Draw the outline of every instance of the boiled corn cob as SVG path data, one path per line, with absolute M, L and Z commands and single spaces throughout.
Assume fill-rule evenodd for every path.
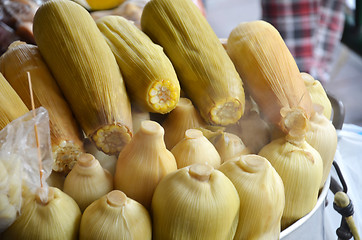
M 0 108 L 0 129 L 3 129 L 8 124 L 12 121 L 30 111 L 28 109 L 26 106 L 19 96 L 7 81 L 1 72 L 0 73 L 0 103 L 1 101 Z
M 19 95 L 29 109 L 32 109 L 27 72 L 30 74 L 34 96 L 35 108 L 42 106 L 47 109 L 49 116 L 50 131 L 52 148 L 54 161 L 53 170 L 60 172 L 68 173 L 72 168 L 83 150 L 82 133 L 79 126 L 76 122 L 73 115 L 58 86 L 41 56 L 37 46 L 32 45 L 21 42 L 14 42 L 0 58 L 0 70 L 14 89 Z
M 264 21 L 259 20 L 250 22 L 241 23 L 233 29 L 229 36 L 227 44 L 227 52 L 233 61 L 251 96 L 258 105 L 262 113 L 269 121 L 278 126 L 285 131 L 280 110 L 285 107 L 291 108 L 300 106 L 304 109 L 308 118 L 313 110 L 311 100 L 308 92 L 301 77 L 300 72 L 294 59 L 279 33 L 272 25 Z
M 66 98 L 75 116 L 86 135 L 94 141 L 99 149 L 108 154 L 118 154 L 126 143 L 130 141 L 132 133 L 131 107 L 119 68 L 113 54 L 89 13 L 81 6 L 71 1 L 63 0 L 53 0 L 43 4 L 38 10 L 34 18 L 34 36 L 40 51 Z
M 165 0 L 151 0 L 145 5 L 141 19 L 141 26 L 143 31 L 155 42 L 163 47 L 165 52 L 170 59 L 174 66 L 182 88 L 198 109 L 206 122 L 213 124 L 227 125 L 236 122 L 243 115 L 245 100 L 244 91 L 241 80 L 233 64 L 227 55 L 220 41 L 205 18 L 197 7 L 192 1 L 178 0 L 171 1 Z
M 132 100 L 142 107 L 145 110 L 150 112 L 165 113 L 169 112 L 175 108 L 180 96 L 180 86 L 174 69 L 172 64 L 163 51 L 161 47 L 153 43 L 150 38 L 128 20 L 119 16 L 107 16 L 97 20 L 97 25 L 104 36 L 114 55 L 120 68 L 126 84 L 127 90 L 130 94 Z

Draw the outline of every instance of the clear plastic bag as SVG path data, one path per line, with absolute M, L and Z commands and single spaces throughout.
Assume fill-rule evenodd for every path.
M 16 218 L 20 214 L 22 194 L 22 189 L 25 188 L 33 192 L 41 186 L 40 178 L 41 179 L 43 187 L 46 191 L 45 198 L 47 194 L 48 187 L 46 181 L 50 174 L 52 169 L 53 160 L 52 156 L 50 139 L 49 118 L 47 110 L 41 107 L 36 110 L 36 116 L 34 119 L 32 111 L 15 120 L 6 126 L 0 133 L 0 232 L 4 231 Z M 40 176 L 37 144 L 35 132 L 35 123 L 38 131 L 38 137 L 42 162 L 42 179 Z

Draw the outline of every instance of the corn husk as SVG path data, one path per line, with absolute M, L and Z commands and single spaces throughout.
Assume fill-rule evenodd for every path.
M 30 239 L 28 240 L 37 239 L 77 239 L 80 220 L 81 218 L 81 213 L 78 206 L 74 200 L 59 189 L 50 187 L 48 197 L 48 201 L 44 202 L 40 199 L 42 188 L 36 193 L 26 192 L 24 193 L 21 214 L 11 226 L 3 233 L 2 238 L 3 240 L 12 239 Z
M 114 178 L 114 187 L 123 192 L 129 197 L 137 201 L 143 205 L 148 209 L 150 209 L 153 194 L 156 187 L 161 179 L 168 174 L 176 170 L 177 166 L 175 158 L 170 151 L 167 150 L 163 139 L 164 133 L 164 129 L 156 122 L 147 120 L 142 122 L 140 130 L 135 134 L 131 141 L 123 150 L 119 155 Z
M 250 151 L 248 147 L 246 147 L 242 140 L 236 135 L 228 132 L 220 131 L 219 134 L 213 136 L 209 138 L 209 141 L 213 144 L 220 155 L 221 159 L 221 163 L 223 163 L 231 159 L 233 159 L 242 155 L 250 154 Z
M 121 16 L 133 22 L 139 29 L 141 28 L 140 23 L 141 16 L 142 12 L 145 2 L 139 1 L 126 1 L 122 3 L 122 4 L 115 8 L 107 10 L 95 11 L 91 11 L 91 15 L 95 21 L 105 16 L 113 15 L 120 16 Z
M 227 51 L 247 88 L 251 96 L 259 106 L 261 112 L 269 121 L 278 126 L 285 131 L 280 110 L 285 107 L 290 108 L 300 107 L 304 109 L 308 118 L 313 110 L 311 100 L 295 61 L 279 33 L 272 25 L 264 21 L 261 20 L 241 23 L 233 29 L 229 36 L 227 46 Z
M 82 154 L 74 167 L 66 177 L 64 182 L 64 186 L 63 191 L 73 198 L 76 201 L 82 212 L 93 202 L 109 192 L 113 189 L 113 177 L 108 171 L 103 169 L 97 159 L 96 159 L 90 154 Z
M 308 123 L 307 130 L 305 134 L 305 141 L 320 153 L 323 163 L 323 174 L 321 183 L 319 188 L 323 187 L 329 175 L 334 158 L 336 152 L 338 140 L 336 130 L 331 122 L 325 117 L 323 109 L 325 109 L 320 105 L 314 105 L 315 110 L 312 114 Z M 287 135 L 275 127 L 271 127 L 271 135 L 273 140 L 284 137 Z
M 19 96 L 7 81 L 1 72 L 0 73 L 0 102 L 3 104 L 0 104 L 0 129 L 2 129 L 6 127 L 10 122 L 27 113 L 29 110 Z
M 184 138 L 185 132 L 186 130 L 194 128 L 198 128 L 206 124 L 202 119 L 199 113 L 195 108 L 191 101 L 186 98 L 180 98 L 180 99 L 176 107 L 166 118 L 162 123 L 162 125 L 165 131 L 165 143 L 168 149 L 172 149 L 176 144 Z
M 283 117 L 285 122 L 284 125 L 288 130 L 289 133 L 284 137 L 274 140 L 262 148 L 259 154 L 269 160 L 282 179 L 285 187 L 285 206 L 281 223 L 283 229 L 289 226 L 312 210 L 317 202 L 320 184 L 322 179 L 323 169 L 323 162 L 319 153 L 305 141 L 305 136 L 307 125 L 307 120 L 303 109 L 294 109 L 290 110 L 282 111 Z
M 40 51 L 70 106 L 77 120 L 87 136 L 95 142 L 98 148 L 110 155 L 119 153 L 130 140 L 132 135 L 131 107 L 117 62 L 101 33 L 89 13 L 81 6 L 71 1 L 61 0 L 53 0 L 45 3 L 39 8 L 34 18 L 34 36 Z
M 233 239 L 238 222 L 239 208 L 240 201 L 236 189 L 229 179 L 221 172 L 212 168 L 210 165 L 200 164 L 196 164 L 178 170 L 166 176 L 157 187 L 152 202 L 153 230 L 153 239 L 164 239 Z
M 323 112 L 324 116 L 328 119 L 330 119 L 332 114 L 332 106 L 330 101 L 322 85 L 319 81 L 314 79 L 312 76 L 307 73 L 301 73 L 301 75 L 303 79 L 308 91 L 309 91 L 311 99 L 313 104 L 318 104 L 322 106 L 323 108 Z
M 150 0 L 144 7 L 141 19 L 141 26 L 143 31 L 156 43 L 162 46 L 165 52 L 173 64 L 182 88 L 187 95 L 199 111 L 204 120 L 211 124 L 226 125 L 234 123 L 241 117 L 244 111 L 245 97 L 242 82 L 233 64 L 224 49 L 218 38 L 205 18 L 197 7 L 192 1 L 176 0 L 171 1 L 165 0 Z
M 172 64 L 159 45 L 153 43 L 151 39 L 131 22 L 124 18 L 119 16 L 107 16 L 97 20 L 97 25 L 105 38 L 113 53 L 121 70 L 129 94 L 132 101 L 136 103 L 143 109 L 150 112 L 155 112 L 164 114 L 169 112 L 176 107 L 180 96 L 180 85 L 175 71 Z
M 6 166 L 1 159 L 0 164 L 0 235 L 6 229 L 15 221 L 21 206 L 21 195 L 18 191 L 14 191 L 8 188 L 21 188 L 20 183 L 16 184 L 15 186 L 14 181 L 11 181 L 11 178 L 14 178 L 13 174 L 9 174 Z M 11 193 L 13 194 L 8 194 L 8 192 Z
M 24 42 L 14 42 L 0 58 L 0 70 L 17 93 L 29 109 L 32 109 L 27 72 L 29 72 L 31 78 L 35 108 L 42 106 L 48 110 L 50 121 L 51 139 L 54 162 L 53 167 L 54 171 L 68 173 L 72 168 L 83 150 L 83 145 L 82 140 L 83 136 L 80 127 L 76 122 L 68 104 L 65 100 L 57 84 L 41 56 L 37 46 L 31 45 Z
M 184 138 L 171 149 L 171 152 L 174 156 L 176 160 L 178 168 L 182 168 L 188 166 L 199 163 L 207 164 L 215 168 L 219 167 L 221 163 L 221 158 L 218 152 L 212 143 L 205 137 L 203 135 L 201 131 L 196 129 L 187 129 Z
M 320 153 L 323 163 L 323 171 L 322 180 L 320 186 L 322 189 L 329 175 L 332 165 L 334 158 L 336 152 L 338 139 L 336 130 L 333 125 L 325 116 L 321 111 L 317 111 L 312 114 L 309 122 L 308 129 L 306 133 L 306 141 L 315 149 Z
M 117 157 L 119 156 L 112 155 L 108 155 L 98 149 L 94 143 L 90 139 L 86 138 L 84 140 L 84 148 L 86 152 L 92 155 L 98 160 L 102 167 L 103 168 L 113 175 L 114 175 L 116 167 Z
M 281 219 L 285 203 L 284 186 L 282 180 L 278 174 L 268 161 L 267 159 L 257 155 L 245 155 L 236 159 L 228 161 L 220 166 L 219 170 L 225 174 L 232 182 L 238 192 L 240 200 L 240 210 L 238 227 L 234 239 L 263 239 L 268 240 L 275 239 L 279 239 L 281 224 Z
M 127 197 L 124 193 L 118 190 L 115 190 L 95 201 L 85 210 L 82 217 L 80 227 L 80 240 L 105 239 L 113 240 L 120 239 L 147 240 L 151 240 L 152 236 L 152 228 L 150 216 L 146 209 L 140 204 L 132 199 Z
M 236 157 L 240 157 L 241 155 L 245 155 L 250 153 L 250 151 L 245 145 L 241 139 L 237 135 L 225 131 L 226 129 L 225 127 L 206 125 L 198 128 L 203 134 L 215 147 L 220 155 L 222 164 L 227 161 Z

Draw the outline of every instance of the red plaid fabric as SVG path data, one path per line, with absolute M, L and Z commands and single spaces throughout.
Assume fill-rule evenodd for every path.
M 300 71 L 307 72 L 323 83 L 329 80 L 334 55 L 334 51 L 338 45 L 340 41 L 343 29 L 344 21 L 344 0 L 262 0 L 262 16 L 263 20 L 268 21 L 277 28 L 295 59 Z

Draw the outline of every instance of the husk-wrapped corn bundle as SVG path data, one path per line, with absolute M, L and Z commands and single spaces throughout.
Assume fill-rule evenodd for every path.
M 2 232 L 10 226 L 16 219 L 17 215 L 17 211 L 14 206 L 10 203 L 8 197 L 4 194 L 0 194 L 0 237 Z
M 320 184 L 320 188 L 323 187 L 329 175 L 330 171 L 334 158 L 336 152 L 338 139 L 336 130 L 331 121 L 325 117 L 323 107 L 318 104 L 314 106 L 315 111 L 311 114 L 305 134 L 305 139 L 307 143 L 311 145 L 314 149 L 318 151 L 321 156 L 323 163 L 323 173 L 322 180 Z M 273 127 L 271 130 L 271 136 L 273 140 L 280 138 L 285 138 L 286 134 L 279 129 Z
M 88 207 L 83 214 L 80 225 L 80 240 L 106 239 L 111 240 L 123 239 L 142 240 L 151 240 L 152 236 L 152 228 L 150 216 L 146 209 L 139 203 L 128 197 L 122 192 L 118 190 L 115 190 L 95 201 Z
M 224 174 L 208 165 L 204 164 L 194 164 L 171 173 L 161 180 L 155 191 L 152 201 L 153 231 L 153 238 L 157 240 L 160 239 L 207 239 L 212 240 L 229 239 L 233 239 L 238 222 L 240 200 L 237 192 L 234 186 L 231 182 Z
M 301 73 L 301 75 L 303 79 L 308 91 L 309 91 L 311 99 L 313 103 L 314 104 L 318 104 L 322 106 L 323 108 L 323 113 L 326 118 L 329 119 L 331 118 L 332 110 L 332 106 L 330 101 L 322 85 L 319 81 L 314 79 L 312 76 L 307 73 Z
M 93 202 L 101 197 L 106 194 L 113 190 L 113 177 L 108 171 L 103 169 L 98 160 L 94 158 L 91 154 L 85 154 L 87 153 L 81 155 L 78 161 L 74 167 L 66 177 L 64 182 L 64 186 L 63 191 L 73 198 L 76 201 L 82 212 Z
M 248 147 L 246 147 L 242 140 L 236 135 L 232 133 L 225 132 L 221 131 L 223 132 L 219 132 L 220 134 L 214 136 L 209 139 L 212 144 L 213 144 L 220 155 L 221 159 L 222 164 L 223 163 L 229 160 L 242 155 L 250 154 L 251 152 Z
M 187 98 L 180 98 L 180 99 L 175 109 L 168 114 L 166 118 L 162 123 L 162 127 L 163 127 L 165 131 L 165 135 L 164 137 L 166 146 L 170 150 L 180 141 L 183 139 L 186 130 L 194 128 L 198 128 L 206 124 L 201 117 L 199 113 L 195 108 L 191 101 Z
M 141 123 L 141 129 L 135 134 L 130 143 L 126 145 L 119 155 L 114 178 L 114 188 L 122 191 L 129 197 L 144 205 L 148 209 L 150 209 L 153 194 L 156 187 L 161 179 L 168 174 L 176 170 L 177 166 L 175 158 L 169 150 L 167 150 L 163 139 L 164 133 L 164 129 L 157 122 L 146 120 Z
M 67 173 L 71 170 L 83 150 L 82 133 L 74 117 L 57 84 L 41 56 L 37 46 L 32 45 L 21 42 L 14 42 L 0 58 L 0 70 L 17 93 L 29 109 L 31 109 L 31 101 L 29 87 L 28 76 L 27 72 L 29 72 L 31 79 L 35 106 L 36 108 L 42 106 L 47 109 L 49 116 L 49 120 L 54 163 L 53 168 L 55 171 Z
M 11 226 L 1 236 L 3 240 L 26 239 L 30 240 L 47 239 L 57 239 L 61 240 L 68 239 L 77 239 L 79 226 L 81 218 L 81 213 L 77 204 L 73 199 L 59 189 L 50 187 L 48 195 L 48 200 L 45 202 L 41 199 L 42 189 L 39 189 L 37 193 L 34 194 L 25 190 L 22 207 L 21 214 Z
M 169 112 L 175 108 L 180 96 L 180 87 L 176 73 L 171 63 L 159 45 L 153 43 L 151 39 L 131 22 L 124 18 L 119 16 L 107 16 L 97 20 L 97 25 L 104 36 L 114 55 L 121 70 L 129 94 L 132 101 L 136 103 L 146 111 L 160 113 L 164 114 Z
M 285 203 L 284 186 L 282 180 L 278 174 L 268 161 L 267 159 L 257 155 L 245 155 L 229 161 L 221 165 L 219 169 L 222 172 L 231 180 L 239 194 L 240 202 L 240 210 L 238 227 L 234 239 L 264 239 L 266 240 L 279 239 L 281 227 L 281 219 Z
M 295 61 L 279 33 L 272 25 L 264 21 L 259 20 L 250 22 L 241 23 L 233 29 L 229 36 L 227 44 L 227 52 L 233 61 L 251 96 L 259 106 L 260 110 L 269 121 L 278 126 L 285 132 L 285 129 L 280 111 L 283 107 L 293 108 L 298 106 L 304 109 L 308 118 L 313 110 L 311 100 Z
M 215 147 L 219 154 L 221 158 L 221 163 L 225 162 L 236 157 L 240 157 L 242 155 L 250 154 L 250 150 L 246 147 L 242 140 L 236 135 L 232 133 L 226 132 L 224 127 L 212 126 L 207 126 L 198 128 L 203 134 Z
M 282 109 L 282 113 L 284 121 L 284 125 L 289 133 L 284 137 L 279 138 L 273 141 L 262 148 L 259 154 L 269 160 L 269 161 L 279 174 L 283 181 L 285 189 L 285 206 L 281 223 L 283 229 L 284 229 L 311 211 L 314 207 L 318 199 L 319 187 L 322 179 L 323 169 L 323 162 L 319 153 L 305 141 L 305 137 L 307 125 L 307 119 L 303 109 L 297 109 L 288 110 Z
M 165 52 L 170 59 L 174 66 L 182 88 L 199 111 L 204 120 L 209 123 L 214 124 L 226 125 L 234 123 L 241 117 L 244 111 L 245 97 L 242 82 L 233 64 L 227 55 L 220 41 L 205 18 L 197 7 L 192 1 L 176 0 L 172 1 L 164 0 L 151 0 L 145 5 L 141 19 L 141 26 L 143 31 L 155 42 L 163 47 Z
M 116 164 L 118 156 L 114 155 L 109 155 L 105 154 L 102 150 L 101 152 L 90 139 L 86 138 L 85 140 L 84 138 L 84 146 L 86 153 L 88 153 L 94 156 L 100 163 L 102 167 L 113 175 L 114 175 L 115 170 L 116 168 Z
M 205 137 L 203 135 L 201 131 L 196 129 L 187 129 L 184 138 L 171 149 L 171 152 L 174 156 L 176 160 L 178 168 L 181 168 L 198 163 L 208 164 L 216 169 L 220 166 L 221 162 L 221 158 L 218 152 L 212 143 Z
M 70 105 L 75 116 L 86 135 L 94 141 L 99 149 L 108 154 L 118 154 L 126 143 L 130 141 L 132 134 L 132 124 L 130 104 L 119 68 L 113 54 L 89 13 L 81 6 L 71 1 L 61 0 L 53 0 L 45 3 L 39 8 L 34 18 L 34 37 L 41 53 Z
M 3 159 L 0 159 L 0 237 L 2 232 L 6 229 L 15 221 L 21 206 L 21 185 L 20 181 L 17 181 L 18 169 L 9 169 L 9 167 Z M 8 160 L 14 160 L 13 158 Z
M 1 101 L 0 108 L 0 130 L 4 128 L 8 124 L 12 121 L 30 111 L 28 109 L 26 106 L 19 96 L 11 86 L 5 78 L 1 72 L 0 73 L 0 103 Z
M 333 125 L 325 116 L 322 109 L 318 110 L 320 111 L 315 111 L 311 116 L 310 120 L 308 123 L 308 130 L 306 133 L 306 140 L 312 147 L 318 151 L 321 156 L 323 163 L 323 171 L 322 180 L 320 186 L 321 189 L 324 185 L 329 175 L 332 165 L 334 158 L 336 152 L 338 139 L 336 130 Z
M 184 138 L 186 130 L 193 128 L 198 128 L 205 125 L 205 121 L 201 118 L 200 114 L 196 109 L 189 98 L 180 98 L 180 100 L 176 106 L 176 108 L 170 112 L 162 123 L 162 126 L 165 130 L 165 142 L 167 149 L 171 149 L 180 141 Z

